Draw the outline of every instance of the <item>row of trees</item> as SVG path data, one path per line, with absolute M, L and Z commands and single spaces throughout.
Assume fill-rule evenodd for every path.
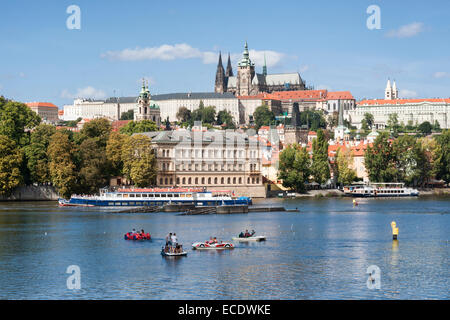
M 368 147 L 364 157 L 366 169 L 372 182 L 404 182 L 409 185 L 420 186 L 424 184 L 434 177 L 449 182 L 450 180 L 450 130 L 444 130 L 441 135 L 431 138 L 419 138 L 408 135 L 404 135 L 392 141 L 387 132 L 381 133 L 374 142 L 373 146 Z
M 393 140 L 387 132 L 380 133 L 373 145 L 368 147 L 364 156 L 364 163 L 371 182 L 404 182 L 408 185 L 415 186 L 422 186 L 433 178 L 441 179 L 448 183 L 450 182 L 450 130 L 444 130 L 442 134 L 434 138 L 422 138 L 406 135 Z M 308 182 L 314 181 L 320 184 L 325 183 L 330 177 L 330 172 L 333 172 L 337 182 L 343 185 L 350 184 L 358 179 L 353 166 L 353 156 L 350 150 L 345 148 L 339 148 L 335 160 L 331 165 L 328 160 L 328 139 L 325 131 L 319 129 L 317 139 L 313 139 L 312 150 L 312 155 L 304 148 L 297 144 L 290 145 L 280 153 L 278 178 L 283 180 L 283 186 L 293 189 L 299 192 L 304 192 Z
M 138 186 L 143 186 L 153 184 L 156 175 L 155 158 L 151 150 L 150 139 L 143 135 L 132 135 L 133 133 L 158 130 L 154 122 L 144 120 L 137 123 L 132 121 L 122 128 L 120 133 L 112 132 L 110 122 L 106 119 L 96 119 L 84 124 L 80 132 L 73 132 L 65 129 L 57 130 L 55 126 L 40 123 L 41 119 L 24 104 L 13 101 L 8 101 L 0 96 L 0 194 L 8 194 L 15 188 L 21 185 L 34 183 L 54 185 L 62 196 L 67 197 L 74 193 L 92 193 L 98 191 L 98 188 L 108 185 L 111 176 L 124 176 L 131 180 Z
M 176 115 L 177 119 L 183 124 L 193 126 L 195 121 L 200 121 L 205 124 L 212 125 L 220 125 L 227 129 L 232 129 L 236 128 L 233 118 L 230 112 L 226 110 L 222 110 L 217 113 L 215 107 L 211 106 L 205 107 L 203 101 L 200 101 L 200 104 L 198 108 L 191 112 L 192 111 L 185 107 L 180 107 Z

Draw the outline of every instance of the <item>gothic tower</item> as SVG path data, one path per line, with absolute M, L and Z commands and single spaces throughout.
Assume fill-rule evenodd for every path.
M 215 86 L 215 92 L 218 93 L 224 93 L 226 90 L 226 84 L 225 73 L 222 62 L 221 53 L 219 53 L 219 59 L 216 73 Z
M 396 85 L 395 78 L 394 80 L 392 90 L 392 99 L 398 99 L 398 90 Z
M 234 75 L 233 72 L 231 63 L 230 54 L 229 52 L 228 54 L 228 59 L 226 71 L 225 75 L 228 79 L 228 77 L 232 77 Z
M 264 60 L 263 71 L 263 75 L 266 76 L 267 76 L 267 71 L 266 56 L 264 52 Z
M 236 94 L 239 96 L 246 96 L 254 94 L 254 91 L 252 85 L 252 80 L 255 75 L 255 65 L 250 61 L 249 54 L 247 42 L 246 41 L 243 56 L 243 57 L 238 64 L 237 79 L 237 87 Z

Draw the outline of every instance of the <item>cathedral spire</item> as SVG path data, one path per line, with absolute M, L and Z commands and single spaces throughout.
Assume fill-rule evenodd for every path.
M 215 92 L 218 93 L 224 93 L 225 89 L 225 74 L 222 62 L 221 51 L 219 54 L 219 59 L 216 73 L 215 86 Z
M 233 76 L 233 72 L 231 62 L 230 53 L 228 53 L 228 59 L 226 71 L 225 76 L 227 77 L 231 77 Z
M 267 76 L 267 68 L 266 59 L 266 55 L 264 52 L 264 60 L 263 71 L 263 75 L 266 76 Z

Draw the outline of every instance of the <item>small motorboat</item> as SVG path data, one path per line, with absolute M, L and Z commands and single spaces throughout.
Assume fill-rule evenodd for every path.
M 181 253 L 165 252 L 164 247 L 163 247 L 161 251 L 161 255 L 167 257 L 176 257 L 187 256 L 187 252 L 183 250 Z
M 124 237 L 125 240 L 135 240 L 133 241 L 142 240 L 151 240 L 151 235 L 148 233 L 145 234 L 128 232 L 128 233 L 125 234 Z
M 192 244 L 193 250 L 216 250 L 233 249 L 234 247 L 235 246 L 231 243 L 225 242 L 215 242 L 211 243 L 210 241 L 207 241 L 203 242 L 199 242 Z
M 264 241 L 266 240 L 266 236 L 251 236 L 249 237 L 233 237 L 232 240 L 235 241 L 243 242 L 260 241 Z

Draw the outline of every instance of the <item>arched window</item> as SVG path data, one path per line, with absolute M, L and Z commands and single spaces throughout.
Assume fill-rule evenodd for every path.
M 184 185 L 186 180 L 185 181 L 185 177 L 183 177 L 182 182 L 183 186 Z
M 189 186 L 191 183 L 191 177 L 189 177 L 188 182 Z
M 211 184 L 211 178 L 209 176 L 208 180 L 208 184 Z
M 203 181 L 200 183 L 205 184 L 205 178 L 203 176 L 201 181 Z
M 221 181 L 222 186 L 224 183 L 224 178 L 222 176 Z
M 214 184 L 217 184 L 218 180 L 216 176 L 214 179 Z
M 237 183 L 242 184 L 242 178 L 240 176 L 238 180 L 239 182 Z
M 233 184 L 236 184 L 236 177 L 233 177 Z
M 165 183 L 167 186 L 168 182 L 168 178 L 165 178 Z
M 176 180 L 178 185 L 179 183 L 180 185 L 180 178 L 177 178 Z
M 198 183 L 198 178 L 196 176 L 195 181 L 196 186 Z
M 227 182 L 229 184 L 231 184 L 231 179 L 232 178 L 228 177 Z
M 250 177 L 248 177 L 247 182 L 247 184 L 250 184 Z

